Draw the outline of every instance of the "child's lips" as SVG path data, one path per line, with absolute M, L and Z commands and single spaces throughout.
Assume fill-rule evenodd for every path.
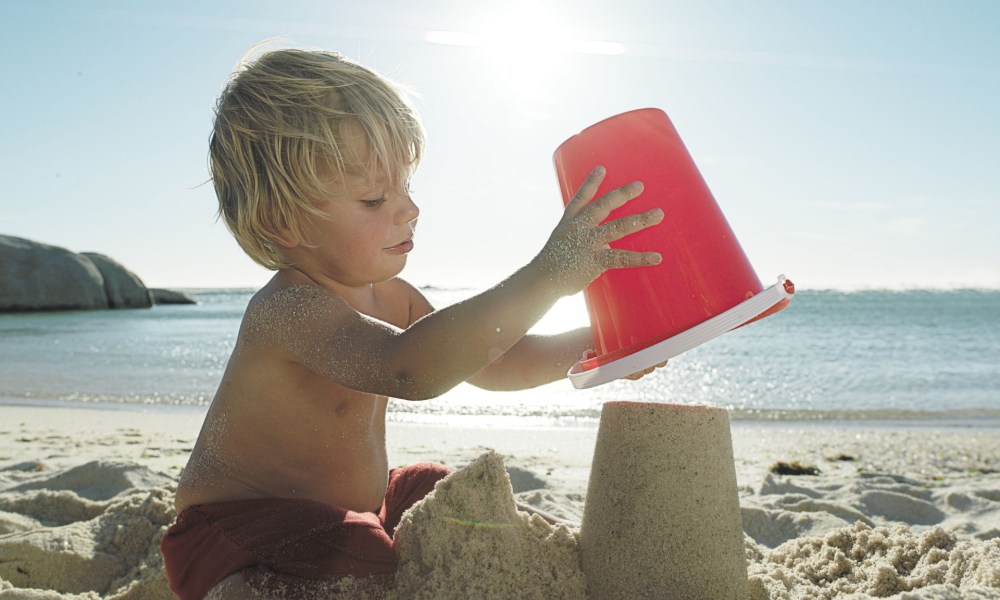
M 389 252 L 403 254 L 410 252 L 413 249 L 414 245 L 412 238 L 401 243 L 391 247 L 384 249 Z

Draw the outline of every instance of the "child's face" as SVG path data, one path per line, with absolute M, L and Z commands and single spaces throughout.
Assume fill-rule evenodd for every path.
M 317 205 L 326 217 L 310 217 L 306 224 L 305 232 L 312 248 L 300 246 L 300 251 L 308 253 L 314 268 L 320 268 L 323 276 L 345 285 L 355 286 L 384 281 L 398 275 L 405 266 L 407 255 L 413 248 L 413 237 L 419 210 L 410 197 L 407 189 L 393 189 L 386 176 L 348 176 L 346 180 L 330 185 L 330 195 Z

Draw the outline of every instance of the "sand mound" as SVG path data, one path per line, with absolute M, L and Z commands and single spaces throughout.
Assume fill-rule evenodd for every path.
M 901 476 L 879 473 L 863 474 L 786 477 L 767 474 L 757 494 L 746 494 L 741 499 L 744 530 L 759 544 L 772 548 L 792 539 L 806 535 L 823 535 L 833 530 L 859 521 L 870 526 L 886 526 L 907 525 L 916 533 L 939 527 L 984 541 L 1000 537 L 1000 478 L 979 476 L 953 477 L 946 480 L 917 480 Z
M 396 542 L 400 555 L 400 567 L 392 595 L 394 599 L 466 600 L 470 598 L 512 599 L 577 600 L 586 597 L 584 579 L 580 569 L 575 535 L 565 526 L 552 526 L 539 517 L 516 510 L 510 481 L 501 458 L 493 452 L 488 452 L 468 466 L 439 483 L 431 494 L 407 512 L 397 530 Z
M 758 493 L 741 498 L 753 600 L 893 598 L 899 600 L 970 598 L 1000 598 L 1000 495 L 997 477 L 959 476 L 926 480 L 882 473 L 859 473 L 855 474 L 793 477 L 766 475 Z
M 753 600 L 780 600 L 826 598 L 923 598 L 971 597 L 1000 598 L 1000 538 L 984 542 L 957 539 L 955 534 L 936 527 L 918 535 L 905 525 L 893 528 L 872 527 L 860 522 L 852 526 L 839 528 L 822 537 L 803 537 L 786 543 L 773 550 L 767 550 L 748 538 L 747 549 L 752 596 Z
M 26 491 L 43 489 L 49 491 L 68 490 L 80 497 L 95 501 L 108 500 L 126 490 L 136 488 L 152 488 L 166 485 L 172 481 L 168 476 L 156 473 L 145 467 L 134 463 L 113 461 L 92 461 L 80 466 L 70 468 L 53 474 L 45 473 L 43 469 L 35 468 L 28 472 L 35 476 L 28 481 L 7 487 L 6 492 Z
M 122 600 L 170 599 L 158 547 L 164 531 L 174 518 L 172 488 L 142 486 L 171 480 L 133 464 L 95 462 L 54 473 L 34 471 L 29 481 L 9 486 L 0 495 L 0 525 L 7 533 L 0 538 L 0 598 L 112 598 Z

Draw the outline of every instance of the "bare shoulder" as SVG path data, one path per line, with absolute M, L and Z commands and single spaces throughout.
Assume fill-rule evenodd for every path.
M 433 311 L 434 307 L 419 289 L 403 279 L 397 277 L 387 281 L 382 284 L 395 301 L 404 307 L 407 316 L 406 323 L 402 325 L 404 328 Z
M 341 319 L 351 316 L 355 312 L 342 298 L 314 284 L 299 284 L 291 286 L 271 289 L 266 287 L 256 294 L 249 303 L 243 320 L 243 333 L 252 337 L 294 334 L 304 330 L 311 330 L 321 323 L 327 327 Z
M 346 302 L 339 296 L 314 283 L 299 283 L 294 285 L 282 286 L 265 286 L 251 299 L 248 309 L 252 307 L 260 307 L 267 308 L 277 305 L 288 308 L 293 311 L 299 306 L 330 306 L 339 305 L 346 306 Z

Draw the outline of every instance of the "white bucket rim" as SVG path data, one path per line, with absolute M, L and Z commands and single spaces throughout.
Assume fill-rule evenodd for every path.
M 677 356 L 709 341 L 748 322 L 778 303 L 793 296 L 785 287 L 786 276 L 780 275 L 777 283 L 735 306 L 685 331 L 607 364 L 586 370 L 582 368 L 583 359 L 576 363 L 567 371 L 567 376 L 576 389 L 584 389 L 597 386 L 641 371 Z

